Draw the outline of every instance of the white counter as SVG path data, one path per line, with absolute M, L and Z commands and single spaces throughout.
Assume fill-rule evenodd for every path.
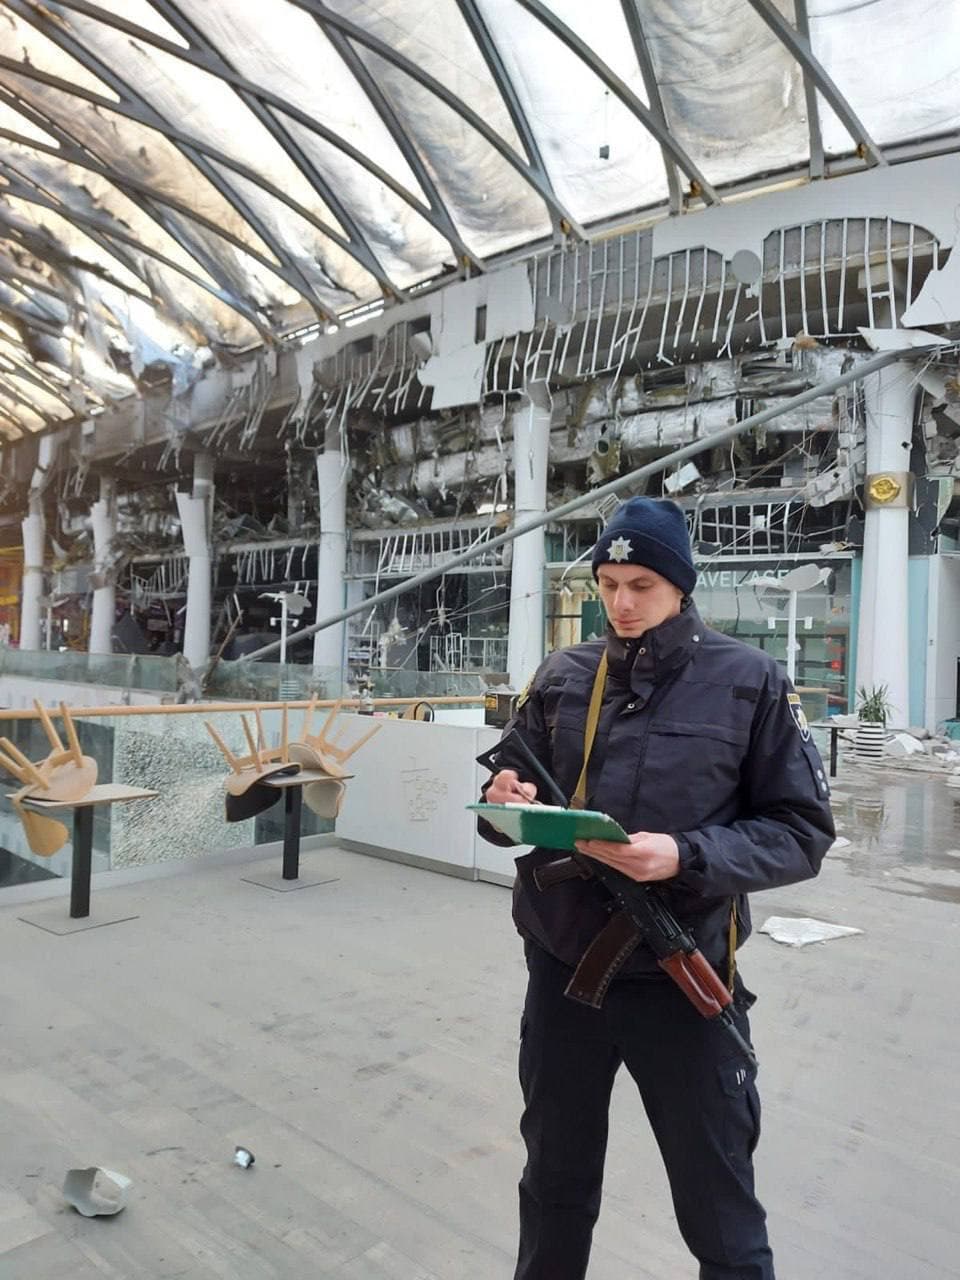
M 489 774 L 474 758 L 498 741 L 501 731 L 491 728 L 382 718 L 380 731 L 349 761 L 357 776 L 350 780 L 336 828 L 338 838 L 363 846 L 364 851 L 409 861 L 467 877 L 509 882 L 514 876 L 514 857 L 527 850 L 524 845 L 501 850 L 480 838 L 476 832 L 476 816 L 464 806 L 476 801 Z

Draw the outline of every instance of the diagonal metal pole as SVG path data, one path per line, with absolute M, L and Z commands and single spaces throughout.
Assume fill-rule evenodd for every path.
M 546 512 L 519 523 L 509 530 L 453 556 L 440 565 L 436 566 L 303 629 L 288 638 L 288 645 L 297 643 L 316 633 L 441 576 L 452 569 L 543 525 L 556 520 L 598 500 L 634 486 L 639 480 L 661 472 L 686 459 L 732 439 L 785 413 L 870 375 L 899 360 L 920 358 L 940 348 L 928 347 L 886 352 L 875 356 L 847 371 L 732 425 L 710 434 Z M 277 651 L 281 643 L 277 640 L 243 656 L 238 662 L 249 662 Z

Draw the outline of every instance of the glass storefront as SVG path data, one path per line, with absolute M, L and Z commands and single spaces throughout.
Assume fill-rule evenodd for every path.
M 849 711 L 848 679 L 852 660 L 850 636 L 851 608 L 851 559 L 833 559 L 815 562 L 831 569 L 826 581 L 797 595 L 796 640 L 798 645 L 796 685 L 803 693 L 810 718 Z M 695 600 L 706 623 L 719 630 L 767 652 L 785 666 L 787 657 L 789 593 L 770 589 L 763 580 L 783 578 L 799 562 L 781 560 L 701 562 Z M 547 603 L 547 646 L 553 649 L 603 634 L 604 616 L 588 566 L 551 572 Z

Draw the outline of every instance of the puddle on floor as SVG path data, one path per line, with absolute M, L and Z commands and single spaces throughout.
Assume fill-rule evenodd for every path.
M 943 775 L 904 774 L 847 767 L 839 778 L 832 780 L 832 802 L 838 834 L 851 842 L 829 854 L 855 876 L 883 881 L 883 888 L 909 896 L 919 896 L 938 901 L 960 903 L 960 789 L 947 787 Z

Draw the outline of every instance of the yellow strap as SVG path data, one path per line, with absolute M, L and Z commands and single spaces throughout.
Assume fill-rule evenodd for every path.
M 738 937 L 736 910 L 736 899 L 731 899 L 730 925 L 728 935 L 728 988 L 733 993 L 736 971 L 736 952 Z
M 607 655 L 605 651 L 600 660 L 593 686 L 587 717 L 584 739 L 584 756 L 581 770 L 574 793 L 569 805 L 570 809 L 582 809 L 585 804 L 588 765 L 597 730 L 607 675 Z

